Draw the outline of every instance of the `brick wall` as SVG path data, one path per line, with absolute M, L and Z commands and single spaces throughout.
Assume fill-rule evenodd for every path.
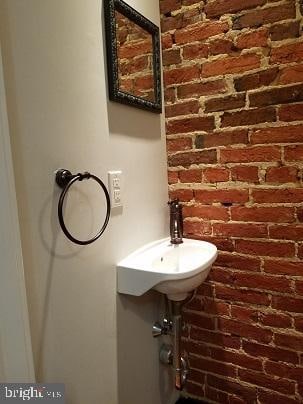
M 154 86 L 154 82 L 152 72 L 153 61 L 152 52 L 152 38 L 150 34 L 138 25 L 117 11 L 115 13 L 117 42 L 119 86 L 120 90 L 140 97 L 148 100 L 155 101 Z
M 220 254 L 207 282 L 201 286 L 195 299 L 185 312 L 186 330 L 184 334 L 184 345 L 189 353 L 192 370 L 186 393 L 214 403 L 258 403 L 291 404 L 303 402 L 303 198 L 302 178 L 303 156 L 303 38 L 301 34 L 303 2 L 292 0 L 218 0 L 199 2 L 195 0 L 160 0 L 166 108 L 166 123 L 170 197 L 179 197 L 184 204 L 184 226 L 186 236 L 211 241 L 219 247 Z

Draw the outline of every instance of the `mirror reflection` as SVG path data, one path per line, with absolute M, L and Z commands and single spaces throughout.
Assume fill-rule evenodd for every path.
M 153 71 L 153 48 L 152 35 L 127 17 L 116 10 L 115 11 L 116 34 L 117 50 L 117 54 L 119 90 L 153 102 L 156 102 L 154 89 L 155 85 Z

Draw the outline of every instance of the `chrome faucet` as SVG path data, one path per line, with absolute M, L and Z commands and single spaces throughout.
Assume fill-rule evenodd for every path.
M 183 243 L 182 236 L 183 238 L 183 225 L 182 206 L 179 201 L 179 199 L 174 199 L 176 200 L 169 201 L 168 204 L 170 207 L 170 230 L 171 244 L 179 244 Z

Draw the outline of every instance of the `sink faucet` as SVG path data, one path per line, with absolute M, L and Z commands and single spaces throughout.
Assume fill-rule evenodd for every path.
M 183 225 L 182 206 L 179 201 L 179 199 L 174 199 L 174 200 L 167 202 L 170 207 L 170 230 L 171 244 L 179 244 L 183 243 L 182 236 L 183 238 Z

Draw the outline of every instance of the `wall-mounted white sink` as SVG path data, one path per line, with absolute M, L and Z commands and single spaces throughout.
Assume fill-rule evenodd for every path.
M 137 250 L 117 264 L 117 280 L 118 292 L 132 295 L 139 296 L 151 289 L 154 289 L 162 293 L 167 294 L 169 299 L 177 301 L 185 299 L 189 293 L 201 284 L 206 278 L 217 255 L 217 248 L 213 244 L 203 241 L 187 239 L 183 239 L 183 243 L 178 245 L 172 245 L 169 238 L 165 238 L 148 244 Z

